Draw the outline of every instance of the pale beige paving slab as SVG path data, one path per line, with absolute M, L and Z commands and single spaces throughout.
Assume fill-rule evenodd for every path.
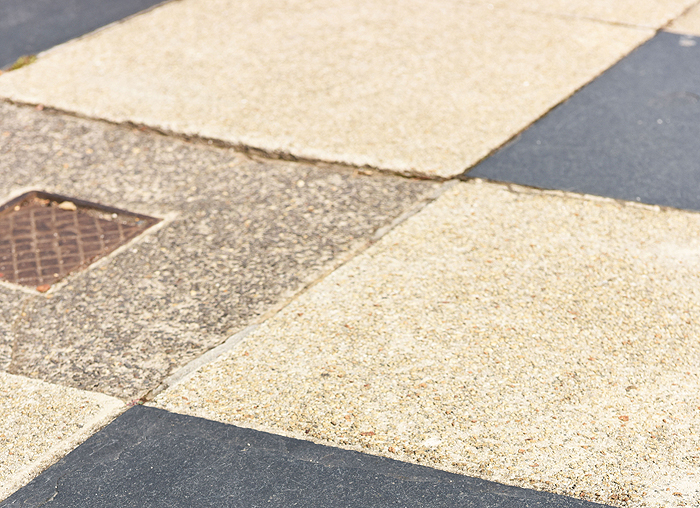
M 617 23 L 655 28 L 659 28 L 683 13 L 686 9 L 698 1 L 695 0 L 573 0 L 484 0 L 488 3 L 498 6 L 525 10 L 523 11 L 545 13 L 586 18 L 612 23 Z
M 38 63 L 0 76 L 0 96 L 23 102 L 36 103 L 119 122 L 129 121 L 294 156 L 445 177 L 461 173 L 654 34 L 652 30 L 615 26 L 587 20 L 539 15 L 458 0 L 351 0 L 184 0 L 173 2 L 40 56 Z
M 700 36 L 700 2 L 692 8 L 688 10 L 684 15 L 677 18 L 670 24 L 667 30 L 676 33 L 698 36 Z
M 31 480 L 44 469 L 69 452 L 92 434 L 107 423 L 126 407 L 124 403 L 114 398 L 100 394 L 69 388 L 32 379 L 0 372 L 0 501 Z
M 516 485 L 540 489 L 622 506 L 697 506 L 700 502 L 700 296 L 700 214 L 623 204 L 604 199 L 560 195 L 473 181 L 458 184 L 350 263 L 336 271 L 257 330 L 238 347 L 155 399 L 157 407 L 350 448 Z

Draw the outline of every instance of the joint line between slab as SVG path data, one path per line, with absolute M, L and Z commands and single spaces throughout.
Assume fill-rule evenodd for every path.
M 433 192 L 426 195 L 408 210 L 397 217 L 388 224 L 377 229 L 369 239 L 360 242 L 345 255 L 336 260 L 331 267 L 319 276 L 310 281 L 298 291 L 286 299 L 284 299 L 261 316 L 257 321 L 230 337 L 226 341 L 193 360 L 170 375 L 155 388 L 149 391 L 139 402 L 144 403 L 152 401 L 157 395 L 170 388 L 189 379 L 202 367 L 215 361 L 221 356 L 234 348 L 243 341 L 263 323 L 277 314 L 290 304 L 322 281 L 332 273 L 365 251 L 391 231 L 435 201 L 445 192 L 459 183 L 457 179 L 451 179 L 441 185 Z

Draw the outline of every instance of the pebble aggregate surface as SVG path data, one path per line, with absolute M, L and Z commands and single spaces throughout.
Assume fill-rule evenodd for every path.
M 341 267 L 256 330 L 236 348 L 155 399 L 156 407 L 387 456 L 518 486 L 540 489 L 619 506 L 644 507 L 697 506 L 700 502 L 700 343 L 700 214 L 617 202 L 612 200 L 471 181 L 457 185 L 345 266 Z
M 43 296 L 0 286 L 0 301 L 9 303 L 0 310 L 0 367 L 8 372 L 103 393 L 129 400 L 141 397 L 173 371 L 221 343 L 362 247 L 375 232 L 434 192 L 438 184 L 329 166 L 305 165 L 281 161 L 256 161 L 235 151 L 88 120 L 0 103 L 0 196 L 16 195 L 27 189 L 44 190 L 166 219 L 134 242 L 86 271 L 75 273 Z
M 0 500 L 27 481 L 35 474 L 71 449 L 116 415 L 125 406 L 118 400 L 101 394 L 82 391 L 0 372 Z M 59 449 L 64 442 L 69 449 Z M 36 464 L 35 470 L 27 469 Z M 55 457 L 50 453 L 55 450 Z
M 87 270 L 72 275 L 43 294 L 0 281 L 0 501 L 89 438 L 112 439 L 101 428 L 131 405 L 157 394 L 148 406 L 273 433 L 285 452 L 292 437 L 517 486 L 625 508 L 700 507 L 700 213 L 481 181 L 439 183 L 395 174 L 443 179 L 462 174 L 662 29 L 683 34 L 679 46 L 693 47 L 700 32 L 699 0 L 235 0 L 179 0 L 40 53 L 36 62 L 0 75 L 0 204 L 28 190 L 45 190 L 161 218 L 160 224 Z M 151 443 L 126 423 L 137 451 L 151 446 L 153 465 L 162 467 L 154 442 L 175 442 L 165 426 Z M 118 485 L 138 469 L 119 453 L 107 473 Z M 164 446 L 178 469 L 192 456 L 176 446 Z M 77 460 L 74 479 L 80 491 L 84 464 Z M 214 481 L 223 477 L 213 464 L 204 467 Z M 139 404 L 130 413 L 161 413 Z M 293 467 L 281 481 L 295 482 Z M 67 504 L 86 502 L 78 493 Z
M 0 76 L 0 96 L 17 101 L 44 105 L 116 122 L 132 122 L 311 159 L 371 166 L 404 173 L 447 177 L 457 175 L 484 157 L 653 35 L 655 31 L 570 16 L 551 16 L 484 2 L 401 0 L 378 2 L 371 0 L 263 0 L 235 2 L 228 0 L 192 0 L 170 3 L 41 55 L 36 63 Z M 667 18 L 654 15 L 656 29 Z M 670 13 L 679 9 L 677 0 L 672 1 Z

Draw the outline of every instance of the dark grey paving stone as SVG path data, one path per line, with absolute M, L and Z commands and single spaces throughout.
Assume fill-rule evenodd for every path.
M 557 107 L 505 147 L 462 176 L 478 177 L 549 189 L 572 191 L 685 209 L 700 210 L 700 84 L 700 38 L 661 32 L 566 101 Z
M 327 271 L 375 232 L 435 190 L 435 183 L 382 175 L 362 176 L 351 170 L 279 161 L 255 161 L 234 151 L 114 125 L 0 103 L 0 198 L 30 187 L 161 218 L 175 216 L 99 266 L 67 276 L 66 284 L 52 294 L 32 296 L 16 290 L 12 302 L 22 302 L 21 312 L 11 312 L 11 337 L 2 343 L 5 371 L 127 399 L 140 398 L 176 369 L 218 345 Z
M 0 505 L 4 508 L 17 507 L 178 507 L 286 507 L 300 506 L 311 508 L 349 507 L 368 508 L 372 507 L 557 508 L 593 508 L 601 505 L 547 493 L 507 486 L 388 459 L 316 444 L 136 405 Z
M 21 56 L 37 53 L 158 4 L 165 0 L 5 0 L 0 1 L 0 69 L 10 66 Z

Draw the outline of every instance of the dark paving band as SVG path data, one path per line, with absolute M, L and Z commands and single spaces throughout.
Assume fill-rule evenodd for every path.
M 309 508 L 432 507 L 501 508 L 595 508 L 603 505 L 552 494 L 508 486 L 389 459 L 326 446 L 142 406 L 135 406 L 0 505 L 4 508 L 27 506 L 62 507 L 204 507 L 284 507 L 303 506 Z
M 567 101 L 554 109 L 508 145 L 463 176 L 484 178 L 542 188 L 571 191 L 684 209 L 700 210 L 700 88 L 700 38 L 661 32 L 657 36 L 637 49 Z

